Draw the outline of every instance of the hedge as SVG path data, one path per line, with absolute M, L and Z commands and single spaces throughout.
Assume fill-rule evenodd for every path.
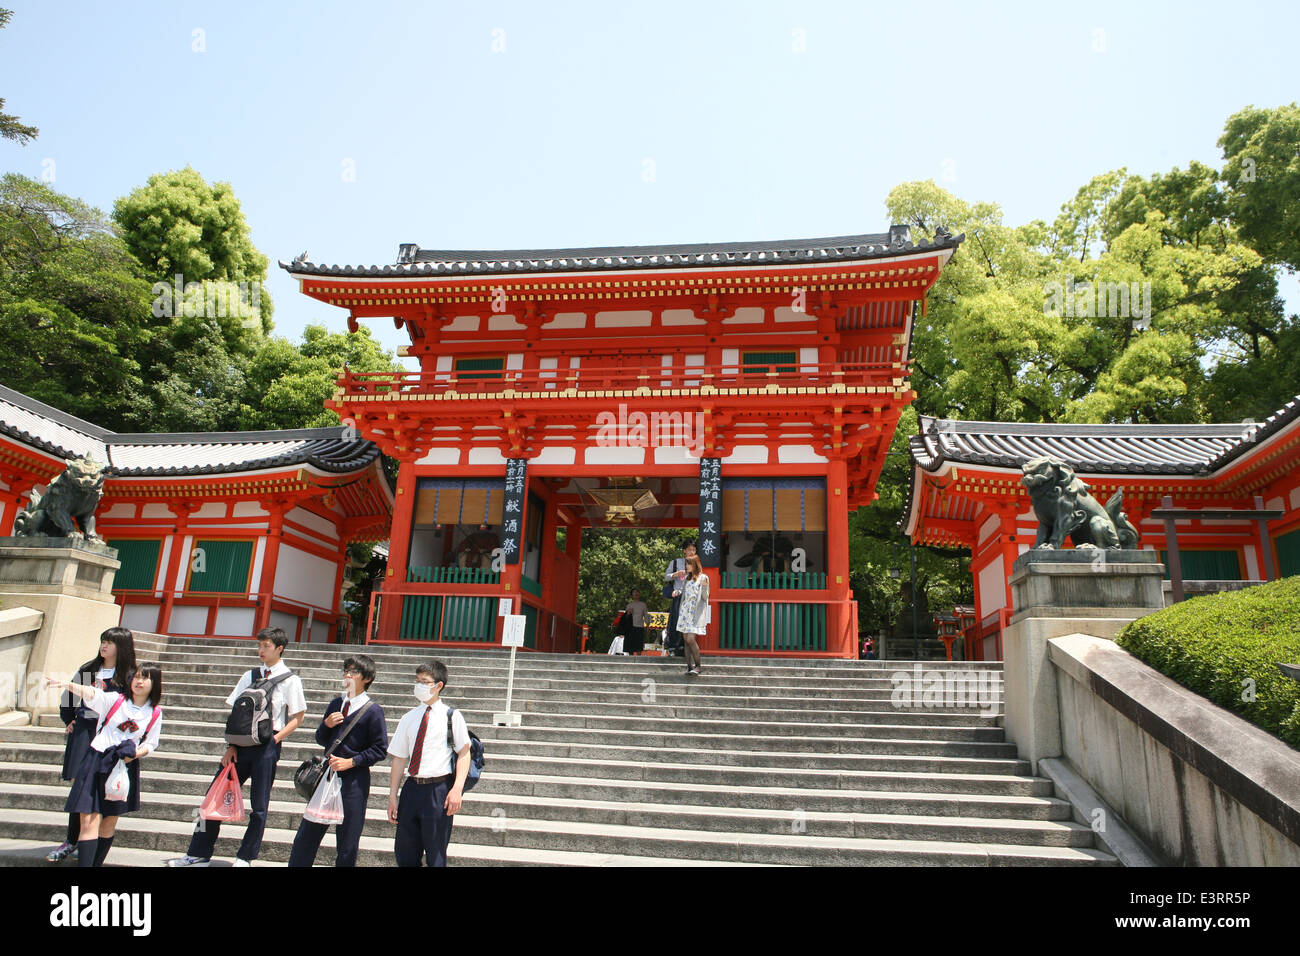
M 1193 598 L 1134 621 L 1119 632 L 1117 643 L 1154 669 L 1300 749 L 1300 683 L 1284 675 L 1275 665 L 1279 662 L 1300 664 L 1300 575 L 1242 590 Z

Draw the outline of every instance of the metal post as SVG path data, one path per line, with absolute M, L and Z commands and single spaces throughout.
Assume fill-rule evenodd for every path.
M 517 648 L 512 646 L 510 650 L 510 659 L 508 675 L 508 685 L 507 690 L 506 713 L 512 713 L 512 704 L 513 682 L 515 666 L 516 652 Z

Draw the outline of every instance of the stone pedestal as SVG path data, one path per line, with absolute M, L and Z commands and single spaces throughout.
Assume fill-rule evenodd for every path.
M 32 643 L 24 675 L 7 672 L 0 676 L 18 688 L 18 706 L 35 716 L 57 712 L 58 694 L 44 691 L 44 676 L 66 679 L 97 652 L 99 634 L 120 622 L 120 608 L 114 603 L 111 591 L 115 573 L 120 567 L 115 550 L 105 545 L 67 538 L 31 537 L 0 537 L 0 609 L 28 608 L 43 614 L 41 626 Z
M 1003 635 L 1005 695 L 1005 724 L 1008 739 L 1016 744 L 1021 758 L 1029 761 L 1035 774 L 1039 760 L 1062 755 L 1059 706 L 1055 671 L 1048 660 L 1048 640 L 1077 632 L 1111 640 L 1127 623 L 1164 607 L 1162 587 L 1164 568 L 1154 551 L 1109 551 L 1085 550 L 1031 550 L 1015 560 L 1010 581 L 1014 612 Z

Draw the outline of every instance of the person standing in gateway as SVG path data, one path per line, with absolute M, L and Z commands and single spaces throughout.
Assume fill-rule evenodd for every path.
M 675 655 L 683 646 L 677 622 L 681 602 L 682 590 L 686 572 L 686 561 L 696 555 L 696 544 L 694 539 L 688 539 L 682 543 L 683 556 L 670 562 L 665 573 L 665 582 L 664 596 L 672 598 L 667 631 L 667 650 Z

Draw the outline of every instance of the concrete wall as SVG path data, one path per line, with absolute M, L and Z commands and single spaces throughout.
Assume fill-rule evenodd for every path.
M 1300 866 L 1300 752 L 1152 669 L 1109 640 L 1079 633 L 1048 641 L 1048 655 L 1056 675 L 1063 757 L 1157 856 L 1172 864 L 1194 866 Z

